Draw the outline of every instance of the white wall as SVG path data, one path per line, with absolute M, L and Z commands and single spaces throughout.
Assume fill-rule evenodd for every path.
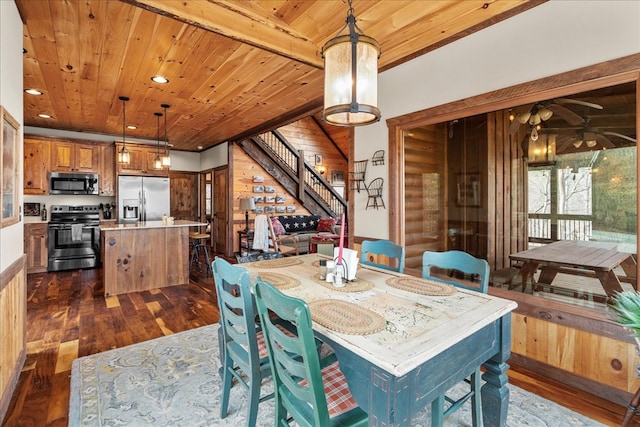
M 200 158 L 201 157 L 200 153 L 182 151 L 170 150 L 171 166 L 170 170 L 179 171 L 199 172 L 202 170 L 200 166 L 201 161 Z
M 226 165 L 228 164 L 228 143 L 226 142 L 217 145 L 201 153 L 200 162 L 200 170 L 207 170 Z
M 22 23 L 16 6 L 13 1 L 0 1 L 0 103 L 20 125 L 20 141 L 17 156 L 19 168 L 16 186 L 18 190 L 23 189 L 22 154 L 23 98 L 22 93 L 23 69 L 22 48 Z M 8 266 L 22 256 L 24 251 L 23 238 L 23 224 L 21 220 L 16 224 L 0 229 L 0 271 L 4 271 Z M 20 191 L 19 206 L 22 206 L 22 192 Z
M 603 0 L 569 1 L 553 0 L 380 74 L 379 79 L 379 104 L 382 114 L 381 121 L 376 124 L 355 128 L 355 159 L 371 158 L 374 151 L 381 149 L 388 153 L 388 129 L 385 120 L 404 114 L 422 110 L 476 95 L 572 70 L 640 52 L 640 2 Z M 389 238 L 389 209 L 365 209 L 367 197 L 365 192 L 354 192 L 355 235 L 376 238 Z M 389 173 L 388 164 L 384 166 L 368 166 L 367 181 L 379 176 L 388 182 Z M 388 205 L 389 188 L 384 188 L 384 201 Z

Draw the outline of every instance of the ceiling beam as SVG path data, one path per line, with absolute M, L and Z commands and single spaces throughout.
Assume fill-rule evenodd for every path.
M 198 1 L 170 0 L 120 0 L 164 16 L 195 26 L 308 65 L 320 69 L 324 68 L 323 60 L 319 48 L 310 40 L 283 22 L 277 20 L 262 9 L 248 1 L 241 4 L 220 0 Z

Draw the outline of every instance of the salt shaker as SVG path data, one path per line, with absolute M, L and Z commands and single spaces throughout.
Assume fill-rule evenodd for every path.
M 326 272 L 325 281 L 329 283 L 333 283 L 334 281 L 334 270 L 335 266 L 334 261 L 326 261 Z

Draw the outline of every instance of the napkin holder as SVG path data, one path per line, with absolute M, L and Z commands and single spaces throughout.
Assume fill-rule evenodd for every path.
M 352 281 L 356 279 L 357 268 L 359 260 L 357 251 L 351 249 L 343 248 L 342 253 L 342 260 L 338 260 L 339 252 L 340 248 L 335 246 L 334 251 L 334 255 L 335 267 L 339 268 L 340 263 L 343 269 L 342 277 L 343 277 L 348 281 Z

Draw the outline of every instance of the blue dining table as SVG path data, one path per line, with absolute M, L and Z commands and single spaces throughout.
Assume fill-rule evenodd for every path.
M 457 288 L 446 290 L 448 294 L 435 286 L 431 295 L 418 293 L 423 285 L 430 290 L 433 284 L 423 279 L 376 268 L 359 266 L 355 280 L 340 289 L 318 279 L 318 260 L 327 258 L 318 254 L 305 255 L 243 264 L 253 277 L 272 282 L 286 294 L 305 300 L 310 305 L 315 335 L 333 348 L 354 397 L 359 406 L 368 413 L 371 426 L 409 426 L 413 417 L 437 397 L 471 374 L 480 364 L 485 368 L 481 392 L 484 426 L 506 426 L 509 397 L 507 369 L 511 345 L 511 313 L 518 305 L 513 301 Z M 360 332 L 349 331 L 349 322 L 353 320 L 355 329 L 367 326 L 360 320 L 371 318 L 378 323 L 377 329 Z M 344 316 L 343 325 L 333 325 L 326 318 Z M 323 317 L 333 306 L 336 310 L 335 316 Z M 354 310 L 339 310 L 343 305 Z

